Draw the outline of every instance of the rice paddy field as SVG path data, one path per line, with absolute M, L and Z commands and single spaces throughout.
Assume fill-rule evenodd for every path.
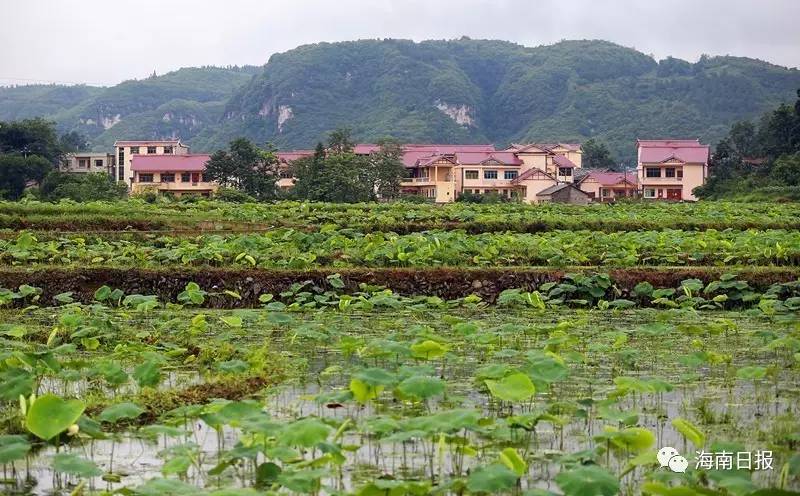
M 271 204 L 227 204 L 208 201 L 145 203 L 133 200 L 121 203 L 0 203 L 0 494 L 245 495 L 270 494 L 370 495 L 487 494 L 592 496 L 631 495 L 800 495 L 800 204 L 638 203 L 578 207 L 565 205 Z

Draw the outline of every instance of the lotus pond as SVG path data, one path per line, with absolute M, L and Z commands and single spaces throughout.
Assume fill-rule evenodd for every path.
M 519 291 L 508 293 L 500 305 L 486 305 L 475 296 L 449 302 L 423 297 L 396 304 L 389 293 L 379 293 L 371 305 L 309 305 L 286 305 L 265 294 L 263 308 L 222 311 L 193 307 L 202 302 L 202 290 L 189 286 L 177 303 L 160 303 L 148 296 L 119 294 L 101 287 L 93 304 L 74 303 L 67 294 L 59 307 L 20 306 L 0 311 L 0 462 L 3 466 L 1 490 L 7 494 L 192 494 L 239 495 L 284 493 L 386 495 L 419 494 L 508 494 L 585 496 L 622 494 L 687 495 L 789 494 L 800 489 L 800 323 L 794 301 L 733 311 L 701 310 L 683 304 L 670 308 L 572 308 L 539 304 Z M 771 452 L 771 469 L 695 468 L 695 454 L 699 452 Z M 691 462 L 684 474 L 659 465 L 655 454 L 663 446 L 673 446 Z M 19 288 L 28 298 L 35 290 Z

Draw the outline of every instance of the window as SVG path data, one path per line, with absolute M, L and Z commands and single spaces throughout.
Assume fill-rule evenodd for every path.
M 517 171 L 505 171 L 504 174 L 504 179 L 508 180 L 512 180 L 516 178 L 518 174 Z
M 282 170 L 280 171 L 279 172 L 279 178 L 284 179 L 290 179 L 292 178 L 292 174 L 291 171 L 287 170 Z
M 118 181 L 124 181 L 124 168 L 121 164 L 118 168 Z
M 147 154 L 156 154 L 157 152 L 157 147 L 153 146 L 148 146 L 147 149 Z
M 95 162 L 95 167 L 100 168 L 101 168 L 105 165 L 104 164 L 102 159 L 96 159 Z
M 153 174 L 138 174 L 139 182 L 144 183 L 152 183 L 153 181 Z
M 133 147 L 130 147 L 130 153 L 133 154 L 139 154 L 139 147 L 137 146 Z
M 477 180 L 479 177 L 479 171 L 475 170 L 466 170 L 465 173 L 465 179 Z
M 173 173 L 161 173 L 160 176 L 160 181 L 163 183 L 171 182 L 175 182 L 175 174 Z
M 85 159 L 81 158 L 83 159 L 78 159 L 78 168 L 88 168 L 89 160 L 90 159 Z
M 666 168 L 665 171 L 665 177 L 670 178 L 674 178 L 676 174 L 676 169 L 674 168 Z
M 484 179 L 496 179 L 498 178 L 498 174 L 497 170 L 485 170 L 484 173 Z
M 181 182 L 187 183 L 191 181 L 191 174 L 187 172 L 185 172 L 181 174 Z
M 646 177 L 651 178 L 657 178 L 661 177 L 661 169 L 659 168 L 651 168 L 649 167 L 645 169 L 645 173 Z
M 124 163 L 124 148 L 120 148 L 118 154 L 118 165 L 122 166 Z
M 572 168 L 568 167 L 560 167 L 558 170 L 558 175 L 561 176 L 565 176 L 569 177 L 572 176 Z
M 648 188 L 644 189 L 644 197 L 647 198 L 655 198 L 656 194 L 655 189 L 651 188 Z
M 677 178 L 682 178 L 683 176 L 683 172 L 682 168 L 678 168 L 677 171 Z
M 610 196 L 610 190 L 607 188 L 602 188 L 601 191 L 601 197 L 606 197 Z
M 173 152 L 173 147 L 171 146 L 164 146 L 164 154 L 172 154 Z

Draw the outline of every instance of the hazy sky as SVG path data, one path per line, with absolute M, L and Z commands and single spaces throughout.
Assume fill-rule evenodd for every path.
M 188 66 L 264 64 L 272 53 L 281 52 L 306 43 L 372 38 L 449 39 L 463 36 L 508 40 L 529 46 L 554 43 L 562 39 L 606 39 L 653 55 L 658 59 L 670 55 L 694 61 L 702 54 L 749 56 L 792 67 L 800 66 L 800 32 L 795 25 L 800 17 L 800 0 L 293 0 L 0 0 L 0 84 L 24 84 L 30 82 L 55 82 L 110 84 Z

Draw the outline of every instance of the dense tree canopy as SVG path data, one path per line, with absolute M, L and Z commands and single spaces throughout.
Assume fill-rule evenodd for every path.
M 56 201 L 67 198 L 80 202 L 103 200 L 111 201 L 124 198 L 127 194 L 127 188 L 124 183 L 115 181 L 108 173 L 86 173 L 82 174 L 64 173 L 53 170 L 44 177 L 39 191 L 42 199 Z
M 613 158 L 609 149 L 605 144 L 592 138 L 582 144 L 582 167 L 589 169 L 605 169 L 616 170 L 618 165 Z
M 278 161 L 274 148 L 269 144 L 266 149 L 261 149 L 245 138 L 240 138 L 231 142 L 228 151 L 220 150 L 213 154 L 207 164 L 204 175 L 207 180 L 215 181 L 224 187 L 230 187 L 240 190 L 258 200 L 271 200 L 277 198 Z
M 44 178 L 64 156 L 64 150 L 61 141 L 56 132 L 54 124 L 39 118 L 8 122 L 0 122 L 0 198 L 19 199 L 27 185 L 34 183 L 39 184 Z
M 800 90 L 798 90 L 798 100 L 794 106 L 780 105 L 776 110 L 764 114 L 757 126 L 750 122 L 741 122 L 733 125 L 728 135 L 716 147 L 710 162 L 710 177 L 706 184 L 695 191 L 702 198 L 727 198 L 737 195 L 785 195 L 794 199 L 800 199 Z
M 313 156 L 299 159 L 292 164 L 293 174 L 298 179 L 292 191 L 293 196 L 302 199 L 337 202 L 352 202 L 371 201 L 378 198 L 387 199 L 397 198 L 400 192 L 400 183 L 406 172 L 401 160 L 402 150 L 397 142 L 390 140 L 381 141 L 379 150 L 367 156 L 354 154 L 350 129 L 336 129 L 330 134 L 327 148 L 319 142 Z

